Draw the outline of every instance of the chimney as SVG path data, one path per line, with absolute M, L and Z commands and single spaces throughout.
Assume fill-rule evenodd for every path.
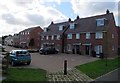
M 71 18 L 69 18 L 68 21 L 71 22 Z
M 110 12 L 107 8 L 106 14 L 109 14 Z
M 77 19 L 78 21 L 79 17 L 78 15 L 76 19 Z
M 54 24 L 53 20 L 51 23 L 52 24 Z

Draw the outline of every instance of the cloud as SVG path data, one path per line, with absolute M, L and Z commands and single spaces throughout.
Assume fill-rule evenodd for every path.
M 98 1 L 94 0 L 90 1 L 92 0 L 84 0 L 86 1 L 82 0 L 71 0 L 72 10 L 73 8 L 74 13 L 78 15 L 82 18 L 92 16 L 101 14 L 105 14 L 107 9 L 109 9 L 111 13 L 112 12 L 113 12 L 115 16 L 115 19 L 117 19 L 118 15 L 117 11 L 118 11 L 117 7 L 118 9 L 118 2 L 116 0 L 112 0 L 111 2 L 108 0 L 106 0 L 102 1 L 104 0 Z M 116 21 L 117 23 L 117 20 Z
M 48 26 L 51 22 L 51 21 L 58 22 L 68 19 L 68 17 L 64 15 L 58 10 L 51 6 L 46 6 L 45 3 L 47 0 L 46 1 L 42 0 L 0 0 L 0 12 L 1 10 L 0 17 L 0 25 L 2 26 L 2 30 L 0 35 L 2 35 L 8 33 L 12 33 L 12 34 L 16 32 L 14 31 L 18 32 L 26 28 L 28 28 L 34 26 L 38 26 L 38 25 L 42 27 Z M 53 1 L 57 4 L 60 4 L 62 0 L 55 0 Z M 10 28 L 6 31 L 3 31 L 8 27 Z

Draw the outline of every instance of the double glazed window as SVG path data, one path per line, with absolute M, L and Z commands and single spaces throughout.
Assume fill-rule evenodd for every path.
M 63 25 L 60 25 L 59 27 L 59 31 L 62 31 L 63 29 Z
M 76 35 L 76 39 L 80 39 L 80 34 L 78 32 Z
M 74 29 L 75 28 L 75 24 L 74 23 L 70 23 L 70 29 Z
M 99 45 L 95 46 L 96 55 L 97 54 L 103 53 L 102 52 L 102 45 Z
M 98 39 L 102 39 L 103 37 L 103 33 L 101 32 L 96 32 L 95 36 L 97 40 Z
M 72 34 L 68 34 L 67 37 L 67 39 L 72 39 Z
M 97 26 L 104 26 L 105 24 L 105 18 L 100 18 L 102 19 L 96 19 Z
M 88 33 L 90 32 L 86 33 L 86 39 L 90 39 L 90 33 Z

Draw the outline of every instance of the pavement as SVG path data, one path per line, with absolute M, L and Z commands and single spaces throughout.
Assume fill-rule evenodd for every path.
M 96 79 L 95 81 L 119 81 L 119 83 L 120 83 L 120 68 L 115 70 L 114 70 Z

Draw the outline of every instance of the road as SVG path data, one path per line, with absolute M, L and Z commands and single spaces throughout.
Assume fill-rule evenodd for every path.
M 109 73 L 104 75 L 101 77 L 96 79 L 96 81 L 119 81 L 120 83 L 120 78 L 119 80 L 120 76 L 120 68 L 118 69 L 117 69 Z
M 68 69 L 70 69 L 78 65 L 93 61 L 97 60 L 99 58 L 94 58 L 86 55 L 86 56 L 81 55 L 77 55 L 73 54 L 75 55 L 71 54 L 62 54 L 58 53 L 60 54 L 45 55 L 41 55 L 38 53 L 31 53 L 32 59 L 32 61 L 30 65 L 28 66 L 24 65 L 26 66 L 16 66 L 19 67 L 25 67 L 36 68 L 40 68 L 48 71 L 49 72 L 55 72 L 63 70 L 63 64 L 64 60 L 67 60 L 68 64 Z M 6 50 L 9 51 L 13 49 L 15 49 L 17 48 L 9 47 L 7 45 Z

